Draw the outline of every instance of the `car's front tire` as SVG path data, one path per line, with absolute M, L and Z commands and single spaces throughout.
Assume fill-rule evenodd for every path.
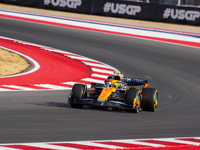
M 82 84 L 74 84 L 73 89 L 72 87 L 72 92 L 70 102 L 71 107 L 76 108 L 81 108 L 85 105 L 81 104 L 76 104 L 76 101 L 80 99 L 84 98 L 85 92 L 85 86 Z

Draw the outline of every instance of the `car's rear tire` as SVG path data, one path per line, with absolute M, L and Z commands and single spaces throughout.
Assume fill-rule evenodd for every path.
M 158 102 L 158 91 L 154 88 L 144 88 L 142 92 L 141 107 L 144 111 L 156 111 L 156 109 Z
M 140 100 L 138 99 L 139 97 L 139 90 L 138 90 L 134 88 L 131 88 L 127 90 L 125 97 L 126 104 L 132 107 L 134 107 L 134 101 L 136 98 L 137 103 L 135 107 L 136 108 L 130 111 L 137 113 L 139 112 L 140 104 Z
M 72 93 L 70 103 L 71 107 L 76 108 L 81 108 L 85 105 L 81 104 L 76 104 L 76 101 L 80 99 L 84 98 L 85 92 L 85 86 L 82 84 L 75 84 L 72 89 Z

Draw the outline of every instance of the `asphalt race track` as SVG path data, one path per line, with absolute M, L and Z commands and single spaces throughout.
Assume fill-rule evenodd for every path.
M 172 44 L 140 39 L 94 32 L 84 31 L 31 23 L 0 18 L 0 36 L 3 36 L 56 48 L 78 54 L 104 62 L 118 69 L 128 76 L 147 78 L 150 83 L 150 87 L 156 87 L 159 92 L 159 103 L 157 112 L 141 112 L 137 114 L 116 110 L 108 111 L 91 107 L 85 107 L 82 109 L 72 109 L 67 103 L 67 97 L 70 91 L 65 91 L 13 92 L 1 92 L 0 95 L 0 134 L 0 143 L 37 142 L 65 141 L 92 140 L 127 139 L 177 137 L 196 137 L 200 136 L 200 67 L 200 52 L 199 48 L 195 48 Z

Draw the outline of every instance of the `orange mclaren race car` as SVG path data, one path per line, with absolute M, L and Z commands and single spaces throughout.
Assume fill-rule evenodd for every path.
M 110 76 L 106 79 L 104 84 L 98 83 L 91 83 L 91 87 L 87 90 L 87 86 L 85 83 L 81 84 L 74 84 L 74 85 L 70 94 L 68 98 L 68 103 L 74 108 L 81 108 L 85 105 L 98 106 L 110 109 L 113 108 L 117 108 L 138 113 L 140 110 L 149 111 L 156 111 L 156 108 L 158 104 L 158 91 L 154 88 L 147 88 L 148 84 L 148 81 L 144 79 L 137 78 L 123 77 L 122 76 L 120 72 L 115 72 L 116 75 Z

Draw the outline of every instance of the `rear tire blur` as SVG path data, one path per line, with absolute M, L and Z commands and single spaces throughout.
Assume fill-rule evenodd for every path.
M 156 109 L 158 102 L 158 91 L 154 88 L 144 88 L 142 92 L 141 107 L 144 111 L 156 111 Z
M 135 98 L 138 98 L 140 96 L 138 94 L 139 92 L 140 91 L 134 88 L 131 88 L 127 90 L 125 98 L 126 102 L 126 104 L 132 107 L 134 106 L 134 102 Z M 133 112 L 138 113 L 139 111 L 140 106 L 136 105 L 135 109 L 129 111 Z

